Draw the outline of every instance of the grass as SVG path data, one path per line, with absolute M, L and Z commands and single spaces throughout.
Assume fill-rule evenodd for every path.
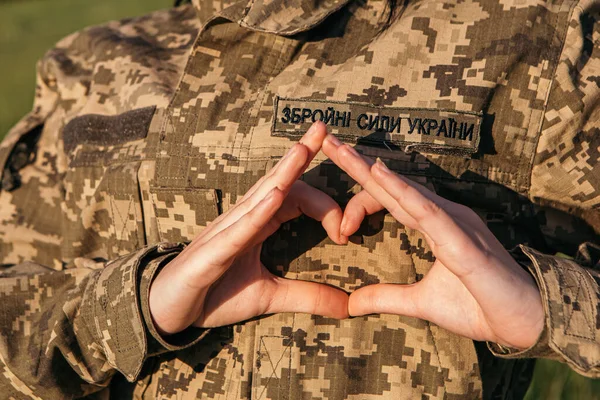
M 31 109 L 35 84 L 35 63 L 53 44 L 66 35 L 87 26 L 104 22 L 108 20 L 140 15 L 153 10 L 170 7 L 170 0 L 104 0 L 100 1 L 68 0 L 23 0 L 4 2 L 0 1 L 0 78 L 0 138 L 24 115 Z M 600 380 L 587 379 L 575 373 L 563 364 L 542 360 L 537 363 L 533 382 L 527 394 L 526 400 L 543 399 L 596 400 L 600 399 Z
M 535 400 L 539 399 L 550 400 L 600 400 L 600 379 L 588 379 L 576 373 L 565 365 L 560 363 L 547 360 L 537 360 L 533 381 L 524 400 Z
M 87 26 L 101 23 L 109 20 L 144 14 L 151 11 L 172 6 L 172 0 L 109 0 L 95 1 L 73 0 L 22 0 L 16 1 L 0 2 L 0 139 L 24 115 L 31 109 L 35 85 L 35 62 L 60 39 L 70 33 Z

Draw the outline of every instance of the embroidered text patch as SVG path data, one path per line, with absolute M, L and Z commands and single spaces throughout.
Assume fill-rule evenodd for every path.
M 477 151 L 479 143 L 482 118 L 482 113 L 452 110 L 416 108 L 381 107 L 351 102 L 339 102 L 310 99 L 297 99 L 276 97 L 274 104 L 274 117 L 272 129 L 272 135 L 301 137 L 314 121 L 321 120 L 328 126 L 328 130 L 339 138 L 348 141 L 357 141 L 383 145 L 388 147 L 397 146 L 407 151 L 413 150 L 426 152 L 471 154 Z

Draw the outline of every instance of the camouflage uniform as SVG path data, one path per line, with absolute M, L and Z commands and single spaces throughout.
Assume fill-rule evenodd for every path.
M 384 1 L 299 0 L 197 1 L 190 5 L 88 29 L 65 38 L 39 62 L 34 110 L 13 128 L 0 146 L 0 164 L 3 168 L 0 201 L 0 397 L 58 399 L 92 395 L 101 398 L 337 399 L 464 398 L 518 398 L 524 393 L 531 371 L 531 356 L 563 360 L 582 375 L 600 377 L 600 279 L 597 242 L 600 229 L 600 105 L 600 27 L 597 1 L 471 0 L 410 0 L 400 15 L 383 30 Z M 305 314 L 278 314 L 212 330 L 192 328 L 165 340 L 156 332 L 148 312 L 148 286 L 158 270 L 217 215 L 228 210 L 282 155 L 315 119 L 324 119 L 332 132 L 370 157 L 380 157 L 394 170 L 420 182 L 445 197 L 473 208 L 538 281 L 546 314 L 546 327 L 538 343 L 524 351 L 471 342 L 423 320 L 391 315 L 373 315 L 339 321 Z M 412 283 L 424 277 L 434 258 L 421 235 L 381 213 L 368 218 L 349 246 L 335 246 L 316 222 L 302 218 L 285 225 L 263 245 L 262 261 L 275 273 L 289 278 L 328 283 L 349 292 L 375 282 Z M 343 204 L 360 188 L 321 154 L 302 178 Z

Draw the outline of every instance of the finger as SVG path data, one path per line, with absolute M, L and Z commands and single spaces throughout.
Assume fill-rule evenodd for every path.
M 363 190 L 350 199 L 345 208 L 343 218 L 341 225 L 340 234 L 348 237 L 355 233 L 359 228 L 362 222 L 367 215 L 371 215 L 383 209 L 383 206 L 365 190 Z
M 337 165 L 347 173 L 371 195 L 376 200 L 385 208 L 400 222 L 409 228 L 418 229 L 418 225 L 387 192 L 380 187 L 375 181 L 371 175 L 371 167 L 374 163 L 374 160 L 361 156 L 356 150 L 349 146 L 343 144 L 332 135 L 327 135 L 322 148 L 324 153 Z M 345 231 L 344 234 L 349 235 Z
M 351 236 L 359 229 L 362 222 L 366 216 L 374 214 L 385 208 L 365 190 L 364 190 L 353 196 L 346 206 L 341 225 L 340 233 L 343 237 L 347 237 Z M 421 232 L 425 240 L 431 249 L 434 243 L 426 233 Z
M 193 243 L 184 250 L 186 257 L 183 261 L 185 265 L 192 265 L 190 271 L 192 275 L 192 281 L 199 277 L 204 282 L 213 282 L 217 279 L 228 269 L 235 257 L 247 249 L 273 217 L 284 201 L 284 193 L 275 187 L 259 204 L 232 225 L 217 234 L 202 247 L 193 246 L 200 251 L 187 250 L 192 248 Z M 203 265 L 202 269 L 194 268 L 199 264 Z
M 465 248 L 471 241 L 464 231 L 444 209 L 441 204 L 430 197 L 427 197 L 421 190 L 417 189 L 415 184 L 389 170 L 379 159 L 372 169 L 372 175 L 377 184 L 401 206 L 418 224 L 421 228 L 422 232 L 428 235 L 437 248 L 445 246 L 449 243 L 453 243 L 454 247 L 458 247 L 463 251 L 468 250 Z
M 343 145 L 334 135 L 328 134 L 325 139 L 322 147 L 323 151 L 336 165 L 340 166 L 344 163 L 337 152 L 340 150 Z M 424 195 L 433 199 L 437 202 L 450 203 L 450 201 L 439 196 L 430 190 L 416 182 L 408 180 L 408 182 L 412 185 Z M 371 159 L 356 152 L 356 155 L 370 166 L 374 165 L 376 161 Z M 456 203 L 452 203 L 458 205 Z
M 278 188 L 285 196 L 299 176 L 303 171 L 309 152 L 308 148 L 301 144 L 296 144 L 289 152 L 275 173 L 265 180 L 259 185 L 254 186 L 253 195 L 247 198 L 226 213 L 220 216 L 204 230 L 200 236 L 194 240 L 195 245 L 200 246 L 206 243 L 216 235 L 233 224 L 254 208 L 273 188 Z
M 289 211 L 288 215 L 284 214 L 289 210 L 285 206 L 280 209 L 282 213 L 282 218 L 286 221 L 296 218 L 302 213 L 313 219 L 320 222 L 330 238 L 335 242 L 339 244 L 343 244 L 347 243 L 347 237 L 341 237 L 340 232 L 340 227 L 343 214 L 339 205 L 329 196 L 323 192 L 301 181 L 297 181 L 298 184 L 292 188 Z
M 498 305 L 511 303 L 510 296 L 514 295 L 514 291 L 497 289 L 501 288 L 521 288 L 523 293 L 538 293 L 535 291 L 529 292 L 529 288 L 533 283 L 526 271 L 522 269 L 506 251 L 500 243 L 484 224 L 475 224 L 470 221 L 457 220 L 447 212 L 444 207 L 427 197 L 408 180 L 392 172 L 379 160 L 372 168 L 375 180 L 384 189 L 416 220 L 426 236 L 436 258 L 457 278 L 461 281 L 486 314 L 496 314 Z
M 343 214 L 339 205 L 328 195 L 302 181 L 296 181 L 289 193 L 282 206 L 277 213 L 275 218 L 280 224 L 296 218 L 303 214 L 315 220 L 320 222 L 330 238 L 335 242 L 339 244 L 343 244 L 347 243 L 347 238 L 340 236 L 340 227 Z
M 281 224 L 296 218 L 304 214 L 313 219 L 322 222 L 322 225 L 330 238 L 337 244 L 346 244 L 348 241 L 347 237 L 340 235 L 340 227 L 343 214 L 339 205 L 328 195 L 302 181 L 296 181 L 293 185 L 288 195 L 279 210 L 261 235 L 257 237 L 254 243 L 257 244 L 262 242 L 279 228 Z
M 415 299 L 418 294 L 419 287 L 419 283 L 408 285 L 386 284 L 375 284 L 362 287 L 355 291 L 349 296 L 348 311 L 350 316 L 358 316 L 370 314 L 390 314 L 403 315 L 412 317 L 423 318 L 416 305 Z
M 332 160 L 332 162 L 341 167 L 341 161 L 340 156 L 338 152 L 344 145 L 335 135 L 331 134 L 327 134 L 323 142 L 322 147 L 324 154 Z M 367 157 L 361 157 L 363 162 L 368 163 L 369 167 L 374 164 L 374 160 Z
M 343 319 L 348 317 L 348 295 L 341 290 L 324 284 L 275 277 L 276 288 L 267 308 L 264 313 L 277 313 L 288 312 L 305 313 L 339 319 Z
M 321 149 L 324 140 L 327 135 L 327 129 L 325 124 L 321 121 L 316 121 L 311 127 L 307 133 L 298 142 L 307 147 L 309 151 L 307 163 L 304 167 L 305 170 L 310 163 Z
M 492 234 L 488 235 L 466 222 L 458 222 L 437 202 L 427 197 L 410 182 L 405 178 L 390 171 L 380 160 L 372 168 L 374 178 L 410 215 L 418 224 L 434 254 L 447 268 L 461 280 L 478 299 L 490 295 L 488 290 L 483 291 L 481 282 L 484 276 L 493 276 L 499 272 L 489 268 L 492 259 L 497 250 L 493 250 L 493 242 L 498 242 Z M 478 242 L 474 241 L 467 231 L 472 231 L 472 235 L 480 235 Z
M 269 191 L 273 187 L 278 186 L 282 191 L 287 192 L 293 183 L 303 174 L 310 163 L 319 151 L 327 134 L 325 124 L 320 121 L 316 121 L 307 132 L 294 147 L 301 147 L 304 152 L 304 163 L 301 165 L 297 162 L 292 163 L 287 161 L 287 156 L 285 162 L 259 186 L 251 196 L 254 197 L 256 194 L 260 198 Z M 289 158 L 293 157 L 290 154 Z
M 316 121 L 298 143 L 294 145 L 276 166 L 272 169 L 251 188 L 237 205 L 225 215 L 217 219 L 215 224 L 211 224 L 202 234 L 204 242 L 233 223 L 257 204 L 273 187 L 277 187 L 285 193 L 286 195 L 291 186 L 300 176 L 304 171 L 318 152 L 327 133 L 325 125 L 320 121 Z
M 309 129 L 306 133 L 298 142 L 307 148 L 308 152 L 307 157 L 303 165 L 302 172 L 307 168 L 309 164 L 314 158 L 320 149 L 324 139 L 327 135 L 326 126 L 322 121 L 316 121 Z M 277 173 L 280 167 L 293 149 L 293 146 L 284 157 L 246 193 L 242 199 L 242 201 L 253 195 L 263 184 L 267 180 Z

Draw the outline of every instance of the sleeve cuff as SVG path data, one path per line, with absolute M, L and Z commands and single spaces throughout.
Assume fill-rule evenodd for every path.
M 193 344 L 202 338 L 203 333 L 192 330 L 183 332 L 169 344 L 160 338 L 150 319 L 150 324 L 145 314 L 149 316 L 148 297 L 151 280 L 160 267 L 183 249 L 184 244 L 174 244 L 162 243 L 155 246 L 146 247 L 108 263 L 96 276 L 82 303 L 82 311 L 92 318 L 89 321 L 97 341 L 106 355 L 107 363 L 123 374 L 131 382 L 136 380 L 148 356 L 163 351 L 179 349 Z
M 145 325 L 149 334 L 147 347 L 149 356 L 158 355 L 170 351 L 180 350 L 192 346 L 204 338 L 211 330 L 207 328 L 202 328 L 190 327 L 179 333 L 167 336 L 163 336 L 158 332 L 151 315 L 149 307 L 149 296 L 151 284 L 162 268 L 181 251 L 183 247 L 179 247 L 176 252 L 172 252 L 164 255 L 149 262 L 142 272 L 140 285 L 141 307 Z
M 545 326 L 537 342 L 529 348 L 523 350 L 506 347 L 495 343 L 488 343 L 488 347 L 494 355 L 504 358 L 547 358 L 565 362 L 582 375 L 593 377 L 600 377 L 600 306 L 600 275 L 579 265 L 572 260 L 556 256 L 546 255 L 521 244 L 520 249 L 527 266 L 535 279 L 539 287 L 545 312 Z

